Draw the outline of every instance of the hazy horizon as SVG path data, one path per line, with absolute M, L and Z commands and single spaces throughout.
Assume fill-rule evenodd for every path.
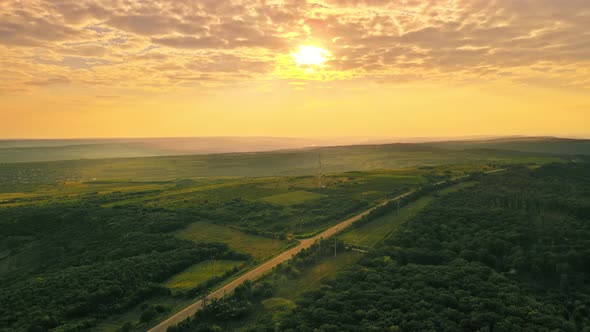
M 485 139 L 508 138 L 547 138 L 570 139 L 590 139 L 590 135 L 561 135 L 541 134 L 535 135 L 513 134 L 499 135 L 501 134 L 475 134 L 471 135 L 428 136 L 365 136 L 361 135 L 357 136 L 284 136 L 248 135 L 227 135 L 187 136 L 86 136 L 68 137 L 64 136 L 46 137 L 0 137 L 0 141 L 4 141 L 49 140 L 119 140 L 128 139 L 132 140 L 149 139 L 181 139 L 204 138 L 266 138 L 289 139 L 328 139 L 332 140 L 339 139 L 357 139 L 392 140 L 440 140 L 451 139 L 455 140 L 470 139 Z

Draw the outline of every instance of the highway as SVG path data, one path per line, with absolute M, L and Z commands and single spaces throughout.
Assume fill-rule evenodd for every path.
M 297 246 L 289 249 L 264 262 L 242 275 L 211 293 L 206 298 L 206 302 L 210 302 L 213 299 L 218 299 L 230 293 L 247 280 L 255 280 L 263 275 L 279 264 L 292 258 L 292 256 L 311 246 L 317 241 L 323 238 L 328 238 L 340 231 L 348 227 L 377 208 L 402 198 L 413 193 L 414 190 L 383 202 L 359 214 L 341 222 L 334 226 L 311 238 L 301 240 Z M 169 326 L 175 325 L 192 316 L 203 307 L 203 300 L 199 299 L 180 311 L 176 313 L 149 330 L 151 332 L 165 332 Z

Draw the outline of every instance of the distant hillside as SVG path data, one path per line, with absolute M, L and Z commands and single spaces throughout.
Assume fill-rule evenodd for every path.
M 523 137 L 521 138 L 508 138 L 488 140 L 468 141 L 459 141 L 445 142 L 427 143 L 427 145 L 446 149 L 459 149 L 463 150 L 472 149 L 483 149 L 506 150 L 528 152 L 567 155 L 590 155 L 590 140 L 576 139 L 569 139 L 550 137 Z
M 8 140 L 0 141 L 0 163 L 29 162 L 86 159 L 138 157 L 176 155 L 266 151 L 299 148 L 323 144 L 317 140 L 294 138 L 255 137 L 205 137 L 201 138 L 142 138 L 120 139 L 85 139 L 63 140 Z
M 27 163 L 10 163 L 0 164 L 0 184 L 20 187 L 28 184 L 73 181 L 119 180 L 150 181 L 204 177 L 219 177 L 226 176 L 249 177 L 284 176 L 312 175 L 317 173 L 320 159 L 323 173 L 428 166 L 450 164 L 464 164 L 543 163 L 564 161 L 561 157 L 535 153 L 495 150 L 451 150 L 420 144 L 389 144 L 387 145 L 369 145 L 313 148 L 249 153 L 239 153 L 131 158 L 77 160 Z
M 450 138 L 444 141 L 432 142 L 436 138 L 425 138 L 389 139 L 379 140 L 363 138 L 295 138 L 273 137 L 194 137 L 192 138 L 123 138 L 101 139 L 5 140 L 0 140 L 0 163 L 32 162 L 89 159 L 141 157 L 255 152 L 259 152 L 319 147 L 342 146 L 350 150 L 352 145 L 363 144 L 361 149 L 389 149 L 377 147 L 400 143 L 417 143 L 407 145 L 417 149 L 421 145 L 437 148 L 456 150 L 482 149 L 503 150 L 567 155 L 580 154 L 590 155 L 590 140 L 580 140 L 545 137 L 514 137 L 497 139 L 466 137 L 460 141 L 455 138 Z

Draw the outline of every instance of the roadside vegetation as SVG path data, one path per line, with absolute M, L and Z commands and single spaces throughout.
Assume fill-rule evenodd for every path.
M 280 265 L 268 275 L 254 282 L 249 282 L 237 289 L 234 295 L 214 302 L 190 319 L 170 329 L 172 331 L 274 331 L 273 327 L 297 308 L 297 303 L 309 292 L 318 290 L 323 283 L 335 276 L 337 272 L 347 270 L 375 245 L 386 238 L 404 222 L 410 219 L 436 199 L 448 194 L 476 185 L 477 181 L 459 182 L 452 181 L 433 185 L 425 185 L 412 194 L 400 199 L 401 207 L 397 211 L 397 201 L 384 205 L 353 224 L 350 229 L 332 239 L 324 239 L 310 248 L 296 255 L 294 259 Z
M 213 276 L 222 275 L 231 272 L 235 272 L 239 271 L 240 267 L 244 265 L 245 261 L 219 260 L 211 260 L 198 263 L 173 276 L 162 284 L 173 292 L 178 291 L 188 291 L 210 280 Z
M 186 227 L 175 232 L 175 235 L 180 238 L 190 240 L 196 243 L 213 242 L 226 243 L 231 249 L 249 254 L 255 261 L 260 262 L 287 248 L 289 244 L 288 241 L 246 233 L 231 227 L 203 222 L 196 222 L 190 224 Z
M 373 247 L 387 236 L 388 236 L 403 223 L 414 216 L 430 204 L 434 200 L 445 195 L 476 184 L 478 182 L 472 181 L 467 182 L 462 182 L 426 195 L 418 198 L 414 201 L 398 205 L 395 203 L 390 206 L 387 214 L 373 218 L 368 222 L 360 224 L 338 237 L 342 241 L 351 246 L 361 249 L 368 249 Z

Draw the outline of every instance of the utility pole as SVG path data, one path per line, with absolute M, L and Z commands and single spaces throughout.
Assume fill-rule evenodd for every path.
M 207 290 L 204 290 L 202 300 L 202 307 L 205 308 L 207 304 L 207 300 L 208 292 Z
M 321 158 L 321 154 L 318 153 L 318 175 L 317 173 L 318 180 L 318 188 L 322 188 L 322 167 Z
M 335 236 L 334 238 L 334 257 L 338 256 L 337 255 L 337 240 Z

